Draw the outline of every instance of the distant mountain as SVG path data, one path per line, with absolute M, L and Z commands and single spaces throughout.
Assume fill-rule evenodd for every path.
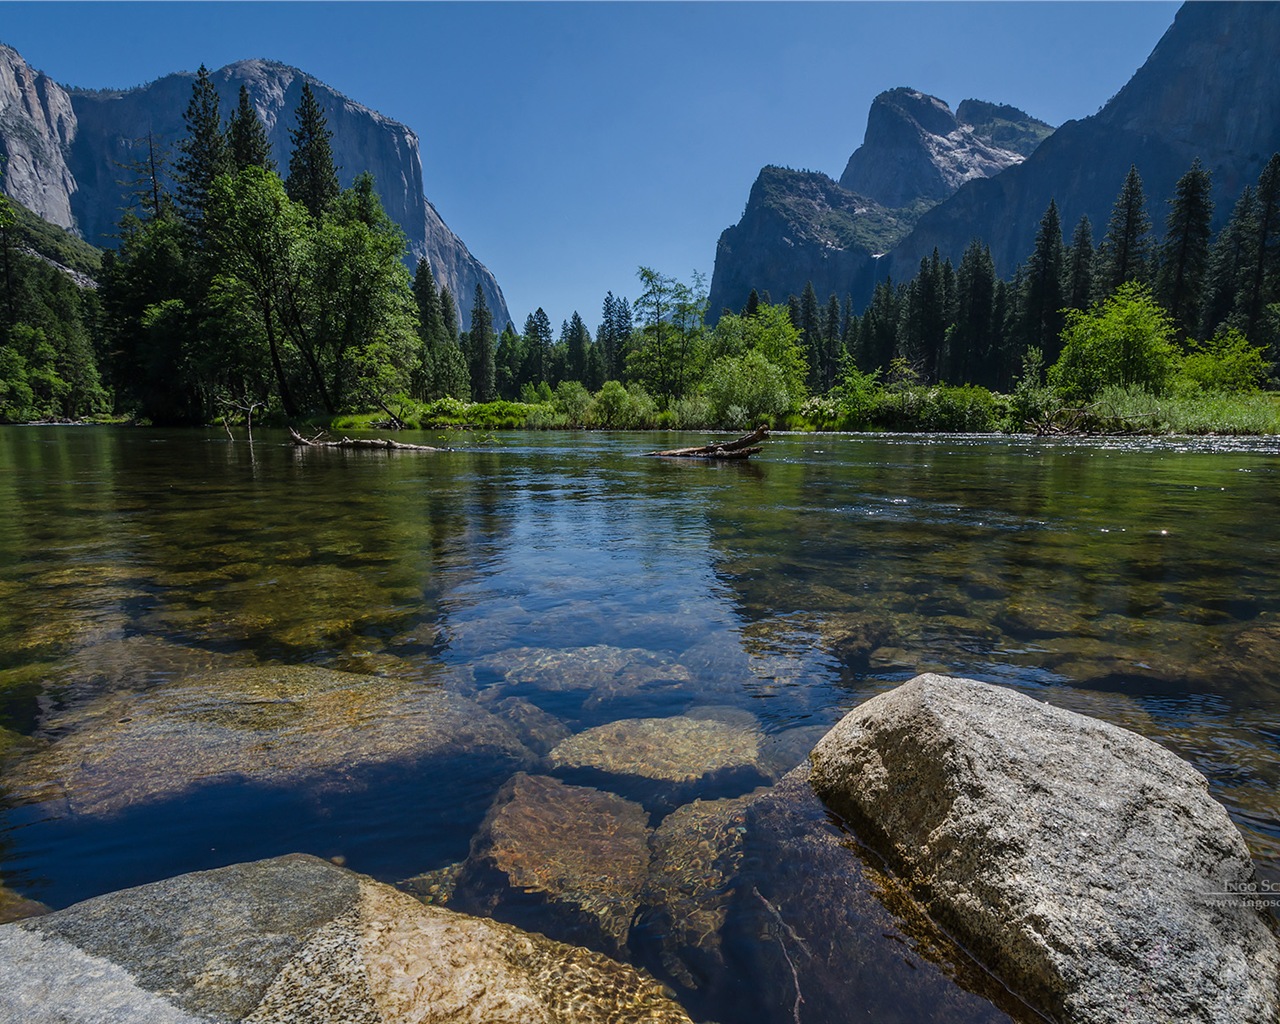
M 921 215 L 969 181 L 989 177 L 1023 161 L 1054 129 L 1016 108 L 966 99 L 954 114 L 943 100 L 905 87 L 883 92 L 872 102 L 863 143 L 851 156 L 838 183 L 823 173 L 764 168 L 753 187 L 740 223 L 724 231 L 719 242 L 709 301 L 714 316 L 723 308 L 742 307 L 752 287 L 768 291 L 779 301 L 811 281 L 821 296 L 833 291 L 841 295 L 854 290 L 853 282 L 869 278 L 877 255 L 886 252 L 908 234 Z
M 1143 67 L 1096 115 L 1064 124 L 1024 162 L 988 180 L 971 182 L 925 215 L 885 262 L 884 270 L 905 277 L 934 247 L 956 261 L 972 237 L 989 242 L 998 271 L 1007 276 L 1031 251 L 1039 221 L 1051 198 L 1056 199 L 1067 233 L 1083 214 L 1090 218 L 1099 241 L 1129 166 L 1136 165 L 1143 179 L 1154 226 L 1163 228 L 1163 208 L 1177 181 L 1197 157 L 1213 175 L 1217 225 L 1223 223 L 1243 186 L 1255 182 L 1269 157 L 1280 148 L 1280 81 L 1275 72 L 1280 46 L 1280 4 L 1241 2 L 1185 3 Z
M 95 245 L 110 246 L 129 188 L 119 183 L 145 150 L 147 132 L 171 148 L 186 134 L 182 116 L 189 101 L 194 73 L 176 73 L 127 91 L 68 90 L 28 66 L 16 50 L 0 44 L 0 151 L 7 159 L 3 183 L 5 192 L 50 222 L 73 231 Z M 343 186 L 365 170 L 372 172 L 385 209 L 407 234 L 411 265 L 425 255 L 439 284 L 447 285 L 458 303 L 464 324 L 468 319 L 476 284 L 480 284 L 497 325 L 511 319 L 495 277 L 445 224 L 424 193 L 418 138 L 411 129 L 346 97 L 298 69 L 267 60 L 245 60 L 211 73 L 225 115 L 234 109 L 243 83 L 266 128 L 277 163 L 285 170 L 292 147 L 288 135 L 304 81 L 309 82 L 333 133 L 332 148 Z

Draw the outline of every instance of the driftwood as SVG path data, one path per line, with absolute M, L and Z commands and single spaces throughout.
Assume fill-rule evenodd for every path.
M 430 446 L 403 443 L 388 439 L 352 439 L 345 436 L 339 440 L 322 440 L 317 437 L 305 438 L 292 428 L 289 428 L 292 444 L 298 447 L 353 448 L 384 450 L 407 450 L 436 452 L 446 450 Z
M 661 451 L 655 451 L 644 453 L 649 456 L 699 458 L 710 459 L 745 459 L 761 450 L 759 443 L 768 437 L 768 427 L 762 424 L 753 432 L 734 441 L 708 444 L 703 446 Z

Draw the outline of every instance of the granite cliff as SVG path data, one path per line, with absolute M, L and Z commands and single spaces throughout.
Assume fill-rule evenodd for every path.
M 148 131 L 165 146 L 173 147 L 185 134 L 183 115 L 191 95 L 192 73 L 176 73 L 127 91 L 65 89 L 33 69 L 11 48 L 0 45 L 0 149 L 8 159 L 4 181 L 5 192 L 46 219 L 100 246 L 111 246 L 127 188 L 118 182 L 142 154 Z M 225 114 L 233 110 L 243 83 L 267 131 L 277 163 L 286 168 L 291 146 L 289 135 L 304 80 L 309 82 L 333 132 L 332 149 L 343 186 L 366 169 L 373 174 L 385 209 L 407 234 L 410 266 L 426 256 L 438 283 L 447 285 L 458 302 L 464 323 L 468 320 L 475 287 L 480 283 L 497 325 L 511 318 L 496 279 L 447 226 L 424 193 L 418 137 L 411 129 L 348 98 L 295 68 L 267 60 L 242 60 L 211 73 Z
M 906 87 L 884 91 L 872 102 L 863 143 L 852 155 L 838 183 L 823 173 L 764 168 L 753 187 L 740 223 L 724 231 L 719 241 L 710 297 L 711 310 L 741 307 L 752 287 L 769 290 L 775 301 L 800 292 L 810 280 L 821 295 L 861 290 L 854 283 L 872 280 L 877 256 L 889 250 L 911 230 L 920 215 L 970 181 L 989 177 L 1022 162 L 1052 130 L 1050 126 L 1013 107 L 966 99 L 954 113 L 944 101 Z
M 1031 250 L 1039 220 L 1052 197 L 1056 199 L 1066 231 L 1083 215 L 1089 216 L 1099 240 L 1129 166 L 1140 169 L 1156 230 L 1163 228 L 1162 208 L 1178 179 L 1197 157 L 1212 172 L 1217 224 L 1223 223 L 1242 187 L 1255 181 L 1271 154 L 1280 149 L 1280 93 L 1274 73 L 1275 54 L 1280 51 L 1280 5 L 1263 3 L 1185 3 L 1145 64 L 1096 115 L 1064 124 L 1024 162 L 986 180 L 970 182 L 925 215 L 885 262 L 896 277 L 907 274 L 935 247 L 955 260 L 974 236 L 989 242 L 999 273 L 1008 274 Z
M 76 138 L 76 118 L 70 96 L 62 87 L 28 65 L 16 51 L 0 43 L 0 154 L 3 158 L 3 186 L 5 193 L 49 222 L 68 229 L 74 226 L 72 204 L 77 185 L 64 157 Z

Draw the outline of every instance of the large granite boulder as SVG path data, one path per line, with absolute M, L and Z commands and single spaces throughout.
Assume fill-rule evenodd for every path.
M 17 801 L 63 801 L 70 813 L 92 815 L 115 813 L 132 805 L 181 795 L 218 782 L 249 780 L 262 785 L 358 785 L 361 772 L 371 767 L 464 755 L 476 762 L 491 760 L 512 770 L 530 765 L 534 759 L 511 725 L 464 697 L 424 685 L 309 666 L 268 666 L 224 671 L 135 694 L 109 693 L 48 720 L 46 729 L 63 737 L 35 754 L 14 763 L 2 781 Z
M 970 680 L 924 675 L 870 700 L 846 716 L 812 751 L 812 785 L 895 869 L 930 913 L 1037 1008 L 1061 1022 L 1272 1022 L 1277 1019 L 1280 948 L 1268 918 L 1237 895 L 1258 884 L 1244 841 L 1199 774 L 1164 748 L 1129 731 L 1033 700 L 1010 690 Z
M 688 1024 L 689 1017 L 646 975 L 587 950 L 565 945 L 505 925 L 423 905 L 401 892 L 313 857 L 292 855 L 187 875 L 95 898 L 43 917 L 0 927 L 0 1021 L 30 1024 L 202 1024 L 206 1022 L 260 1024 L 508 1024 Z

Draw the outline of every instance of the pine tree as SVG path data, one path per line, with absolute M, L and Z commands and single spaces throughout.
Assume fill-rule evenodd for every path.
M 481 284 L 476 284 L 470 324 L 469 339 L 472 394 L 477 402 L 488 402 L 496 399 L 496 345 L 492 323 L 492 316 L 488 308 Z
M 1096 284 L 1102 291 L 1095 298 L 1106 299 L 1122 284 L 1131 281 L 1149 285 L 1150 271 L 1151 225 L 1141 178 L 1135 166 L 1131 166 L 1121 190 L 1116 200 L 1104 239 L 1098 253 L 1099 263 Z
M 820 388 L 825 394 L 834 384 L 841 353 L 841 306 L 837 295 L 833 292 L 829 296 L 823 328 L 823 338 Z
M 758 311 L 760 304 L 760 297 L 755 288 L 752 288 L 743 311 L 743 315 L 747 317 L 755 316 Z
M 1237 201 L 1227 225 L 1219 233 L 1210 250 L 1207 276 L 1208 280 L 1201 317 L 1200 333 L 1202 338 L 1212 337 L 1225 325 L 1237 303 L 1243 271 L 1247 261 L 1248 238 L 1252 234 L 1256 220 L 1256 195 L 1253 185 L 1245 187 Z
M 459 337 L 459 318 L 457 306 L 447 285 L 442 285 L 440 291 L 440 302 L 445 341 L 457 344 Z
M 807 383 L 811 390 L 821 390 L 822 343 L 821 316 L 818 302 L 812 281 L 808 281 L 804 289 L 799 306 L 799 321 L 796 325 L 801 333 L 801 343 L 805 351 L 809 369 Z
M 425 258 L 420 258 L 416 268 L 412 289 L 418 312 L 418 332 L 421 343 L 420 358 L 420 369 L 415 382 L 416 397 L 420 399 L 442 397 L 446 392 L 442 389 L 439 372 L 442 346 L 446 342 L 442 309 L 429 264 Z
M 527 317 L 523 332 L 525 353 L 525 363 L 522 373 L 522 384 L 526 382 L 536 385 L 548 381 L 550 376 L 550 354 L 553 342 L 551 321 L 541 306 Z
M 1067 307 L 1083 311 L 1089 307 L 1092 299 L 1095 257 L 1091 224 L 1087 216 L 1082 216 L 1075 229 L 1069 250 L 1065 257 L 1064 286 L 1064 300 Z
M 1041 221 L 1027 271 L 1025 296 L 1022 305 L 1023 319 L 1021 338 L 1023 345 L 1041 348 L 1049 364 L 1055 361 L 1061 345 L 1059 336 L 1063 325 L 1062 310 L 1065 304 L 1062 285 L 1064 259 L 1061 227 L 1056 201 L 1051 199 Z
M 1156 300 L 1171 316 L 1181 336 L 1185 337 L 1197 324 L 1202 305 L 1208 264 L 1213 209 L 1210 172 L 1203 169 L 1198 158 L 1177 183 L 1167 219 L 1165 237 L 1160 249 L 1155 292 Z
M 265 128 L 251 102 L 247 86 L 242 84 L 239 91 L 238 106 L 228 120 L 227 137 L 232 167 L 238 171 L 250 166 L 256 166 L 273 173 L 276 169 Z
M 857 364 L 867 372 L 877 369 L 886 370 L 896 353 L 898 320 L 905 297 L 900 286 L 896 288 L 890 278 L 876 285 L 872 298 L 859 324 Z
M 183 117 L 188 135 L 179 144 L 180 156 L 176 164 L 179 201 L 188 224 L 198 226 L 202 223 L 214 178 L 232 169 L 226 140 L 222 129 L 218 95 L 206 67 L 202 63 L 192 87 L 192 95 Z
M 565 380 L 583 381 L 586 369 L 587 351 L 591 341 L 590 334 L 576 309 L 568 322 L 566 334 L 566 367 Z
M 295 112 L 296 127 L 289 131 L 293 150 L 290 159 L 286 190 L 289 198 L 304 205 L 314 217 L 319 218 L 328 205 L 338 196 L 340 189 L 331 149 L 332 132 L 327 128 L 327 121 L 308 83 L 304 80 L 299 105 Z
M 1266 306 L 1275 300 L 1277 280 L 1280 276 L 1280 153 L 1275 153 L 1262 171 L 1257 185 L 1252 228 L 1245 236 L 1244 261 L 1237 303 L 1237 318 L 1247 337 L 1256 343 L 1261 343 L 1262 319 Z
M 957 384 L 974 382 L 975 376 L 990 360 L 993 335 L 993 307 L 996 284 L 995 268 L 989 247 L 974 239 L 964 251 L 957 273 L 957 306 L 953 329 L 948 335 L 947 358 L 944 368 L 945 379 Z

